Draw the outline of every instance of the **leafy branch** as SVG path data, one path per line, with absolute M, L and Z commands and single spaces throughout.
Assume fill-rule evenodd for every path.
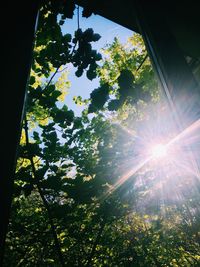
M 53 217 L 51 211 L 51 210 L 43 192 L 39 184 L 39 177 L 37 177 L 36 169 L 35 166 L 34 162 L 33 157 L 32 155 L 29 155 L 29 159 L 31 164 L 32 171 L 37 189 L 42 200 L 45 208 L 47 212 L 50 226 L 51 227 L 52 235 L 54 239 L 55 248 L 60 262 L 61 266 L 64 267 L 65 265 L 64 259 L 61 251 L 61 247 L 58 239 L 56 231 L 56 227 L 53 222 Z M 28 127 L 28 123 L 25 115 L 25 128 L 24 126 L 25 131 L 26 143 L 27 149 L 29 152 L 30 141 L 29 143 Z

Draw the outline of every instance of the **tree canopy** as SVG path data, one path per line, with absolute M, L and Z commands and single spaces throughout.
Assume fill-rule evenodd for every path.
M 11 217 L 6 241 L 5 266 L 139 266 L 200 266 L 200 238 L 199 181 L 191 173 L 174 171 L 169 158 L 165 157 L 157 160 L 144 151 L 146 144 L 150 145 L 155 140 L 152 133 L 156 132 L 158 140 L 169 127 L 170 115 L 166 116 L 167 106 L 156 79 L 141 36 L 135 33 L 125 44 L 121 44 L 119 39 L 115 38 L 113 43 L 102 49 L 102 55 L 91 46 L 100 39 L 100 35 L 90 28 L 84 31 L 78 26 L 73 36 L 62 32 L 62 26 L 66 18 L 71 18 L 76 7 L 73 1 L 42 1 L 27 95 L 26 107 L 14 181 L 14 192 Z M 79 117 L 63 102 L 70 87 L 68 76 L 68 65 L 73 64 L 77 78 L 85 72 L 88 79 L 100 78 L 99 87 L 93 90 L 88 100 L 78 98 L 74 101 L 83 103 L 85 108 Z M 91 14 L 90 10 L 85 9 L 82 14 L 87 17 Z M 165 125 L 158 129 L 159 122 L 166 119 Z

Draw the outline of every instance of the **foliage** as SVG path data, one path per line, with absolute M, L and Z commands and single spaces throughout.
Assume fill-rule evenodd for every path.
M 98 111 L 96 110 L 102 109 L 106 102 L 108 102 L 108 110 L 112 111 L 117 110 L 123 106 L 129 104 L 133 105 L 141 100 L 147 102 L 158 99 L 158 86 L 149 60 L 146 53 L 145 48 L 140 35 L 134 33 L 134 36 L 130 38 L 125 45 L 120 44 L 119 40 L 115 38 L 113 43 L 105 49 L 102 50 L 105 55 L 105 59 L 102 66 L 98 70 L 101 86 L 91 93 L 91 103 L 89 107 L 89 112 Z
M 136 137 L 142 133 L 145 124 L 154 116 L 153 108 L 149 116 L 149 107 L 159 105 L 158 100 L 160 96 L 157 84 L 140 35 L 135 35 L 123 46 L 117 39 L 103 51 L 105 56 L 99 68 L 96 63 L 102 58 L 100 54 L 92 49 L 91 42 L 97 41 L 101 37 L 90 29 L 83 31 L 79 28 L 72 39 L 70 34 L 63 35 L 61 27 L 66 17 L 72 17 L 75 8 L 74 1 L 66 1 L 66 6 L 60 1 L 43 1 L 37 34 L 32 68 L 27 97 L 27 104 L 16 171 L 12 214 L 8 231 L 4 266 L 145 266 L 199 266 L 200 259 L 199 206 L 199 196 L 193 188 L 189 191 L 182 203 L 169 199 L 160 199 L 158 195 L 152 193 L 157 177 L 156 171 L 149 166 L 135 173 L 131 173 L 128 179 L 121 180 L 132 168 L 140 146 Z M 65 70 L 70 62 L 74 65 L 78 78 L 85 71 L 89 79 L 100 76 L 100 87 L 92 91 L 88 106 L 81 117 L 76 117 L 73 111 L 60 102 L 70 85 Z M 87 17 L 91 14 L 91 10 L 85 9 L 83 14 Z M 79 97 L 74 100 L 80 104 L 83 100 Z M 94 114 L 91 118 L 87 112 Z

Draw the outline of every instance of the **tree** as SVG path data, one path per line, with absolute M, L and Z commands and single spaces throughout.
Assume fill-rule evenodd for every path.
M 110 46 L 103 50 L 105 57 L 103 65 L 97 70 L 100 77 L 100 87 L 92 92 L 91 97 L 91 103 L 89 107 L 89 112 L 95 111 L 102 108 L 107 103 L 107 107 L 110 111 L 117 110 L 125 104 L 126 106 L 129 104 L 133 105 L 140 100 L 148 102 L 153 98 L 155 101 L 158 96 L 158 86 L 148 57 L 141 36 L 135 33 L 128 41 L 126 45 L 122 45 L 116 37 L 114 41 Z
M 105 56 L 99 67 L 96 63 L 101 60 L 101 55 L 92 49 L 91 43 L 101 38 L 91 29 L 84 31 L 78 28 L 73 38 L 70 34 L 63 35 L 61 27 L 66 17 L 71 17 L 75 7 L 73 1 L 68 1 L 68 7 L 61 5 L 61 1 L 44 1 L 41 10 L 30 80 L 28 89 L 26 113 L 24 120 L 15 180 L 15 189 L 6 247 L 5 266 L 198 266 L 199 262 L 199 196 L 194 188 L 186 194 L 184 183 L 189 180 L 181 173 L 180 191 L 187 195 L 181 201 L 171 198 L 161 198 L 155 187 L 158 183 L 158 171 L 150 164 L 133 169 L 139 161 L 138 154 L 143 144 L 138 142 L 138 136 L 142 136 L 145 126 L 156 118 L 157 106 L 166 109 L 143 44 L 141 37 L 135 33 L 125 46 L 116 39 L 104 50 Z M 60 102 L 70 84 L 67 78 L 66 67 L 68 63 L 72 63 L 79 78 L 85 70 L 89 79 L 93 79 L 98 75 L 100 79 L 100 86 L 91 93 L 91 97 L 81 117 L 76 117 L 74 112 Z M 85 10 L 83 14 L 88 15 L 89 10 Z M 165 182 L 165 190 L 170 190 Z M 163 165 L 168 163 L 163 159 Z

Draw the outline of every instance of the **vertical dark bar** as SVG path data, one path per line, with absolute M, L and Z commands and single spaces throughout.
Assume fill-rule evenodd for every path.
M 9 217 L 10 209 L 12 198 L 13 180 L 15 168 L 16 152 L 20 136 L 21 121 L 25 96 L 27 80 L 29 75 L 35 28 L 38 9 L 38 0 L 33 0 L 31 1 L 5 1 L 1 6 L 1 11 L 0 22 L 1 30 L 0 51 L 1 55 L 0 59 L 2 68 L 1 75 L 1 103 L 0 107 L 1 113 L 1 157 L 0 180 L 0 266 L 2 266 L 4 250 L 5 239 Z
M 137 18 L 138 25 L 142 34 L 151 59 L 167 97 L 171 108 L 175 115 L 177 120 L 181 123 L 182 127 L 186 127 L 199 118 L 200 112 L 200 97 L 197 83 L 185 59 L 183 54 L 176 41 L 167 22 L 167 18 L 170 19 L 170 8 L 173 9 L 173 3 L 170 1 L 156 1 L 134 0 L 135 14 Z M 177 20 L 179 20 L 177 12 Z

